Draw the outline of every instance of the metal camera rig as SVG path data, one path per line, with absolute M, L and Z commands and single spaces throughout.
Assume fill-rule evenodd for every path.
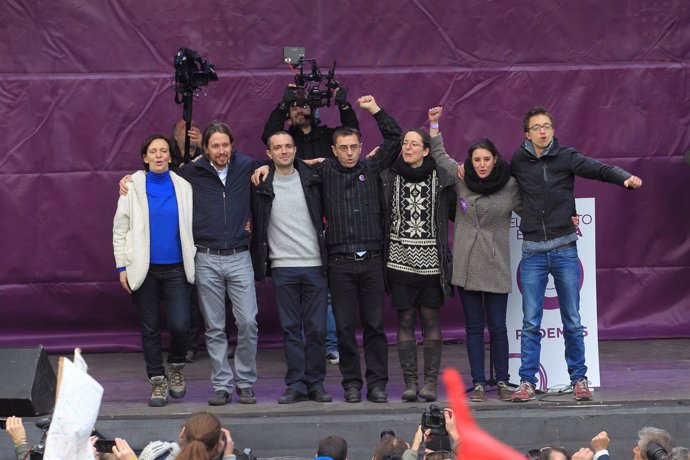
M 208 58 L 204 59 L 196 52 L 187 48 L 180 48 L 174 59 L 175 76 L 175 102 L 178 104 L 184 104 L 183 109 L 183 118 L 186 122 L 185 135 L 185 145 L 183 155 L 185 164 L 191 160 L 190 151 L 190 141 L 188 133 L 192 125 L 192 104 L 194 95 L 200 87 L 207 86 L 210 81 L 217 81 L 218 77 L 214 69 L 214 65 L 209 62 Z
M 298 105 L 303 106 L 310 106 L 312 110 L 322 107 L 330 107 L 335 90 L 341 86 L 339 82 L 335 79 L 335 73 L 336 61 L 334 60 L 331 67 L 324 77 L 315 59 L 306 59 L 302 56 L 295 67 L 300 72 L 294 77 L 295 85 L 295 99 Z M 310 67 L 310 72 L 305 74 L 305 67 Z

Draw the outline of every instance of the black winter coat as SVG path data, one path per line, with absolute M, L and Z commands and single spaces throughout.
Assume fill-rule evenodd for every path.
M 574 233 L 575 229 L 570 217 L 576 214 L 575 198 L 573 194 L 575 176 L 622 185 L 631 174 L 618 167 L 605 164 L 585 156 L 575 149 L 561 146 L 556 138 L 548 154 L 537 157 L 531 153 L 522 145 L 513 155 L 510 165 L 512 174 L 517 180 L 522 200 L 522 206 L 520 228 L 525 241 L 545 241 Z

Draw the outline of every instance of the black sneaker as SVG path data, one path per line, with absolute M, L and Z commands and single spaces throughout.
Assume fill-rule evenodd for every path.
M 208 404 L 212 406 L 219 406 L 224 405 L 231 402 L 231 394 L 224 390 L 216 390 L 212 396 L 208 400 Z
M 294 389 L 289 387 L 285 391 L 278 399 L 278 404 L 291 404 L 299 402 L 307 401 L 309 399 L 307 395 L 298 392 Z
M 325 391 L 326 390 L 322 387 L 316 389 L 309 392 L 308 396 L 310 400 L 323 403 L 328 402 L 332 402 L 332 395 Z
M 239 397 L 239 402 L 242 404 L 255 404 L 257 400 L 254 392 L 252 387 L 239 388 L 239 387 L 235 389 Z
M 345 402 L 350 403 L 357 403 L 361 402 L 361 390 L 357 388 L 353 387 L 346 389 L 344 395 Z
M 367 397 L 368 401 L 376 403 L 384 403 L 388 402 L 387 398 L 387 394 L 384 388 L 380 387 L 375 387 L 368 391 Z

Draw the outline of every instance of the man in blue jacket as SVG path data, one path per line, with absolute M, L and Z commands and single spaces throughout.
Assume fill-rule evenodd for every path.
M 534 399 L 540 360 L 541 323 L 543 312 L 545 291 L 549 273 L 553 276 L 560 306 L 565 344 L 565 355 L 575 400 L 588 401 L 592 399 L 586 374 L 584 336 L 584 329 L 581 323 L 579 286 L 580 274 L 576 244 L 577 236 L 576 229 L 571 219 L 576 213 L 573 193 L 575 176 L 618 184 L 631 189 L 641 187 L 642 180 L 618 167 L 608 165 L 583 155 L 577 149 L 561 146 L 554 136 L 554 123 L 552 115 L 543 107 L 533 107 L 524 117 L 523 126 L 526 139 L 512 157 L 511 170 L 519 185 L 522 201 L 520 230 L 523 236 L 522 257 L 520 268 L 523 305 L 523 322 L 521 340 L 521 365 L 519 372 L 521 383 L 512 396 L 512 402 L 524 402 Z
M 234 355 L 236 391 L 242 404 L 253 404 L 257 401 L 252 387 L 257 378 L 256 359 L 258 332 L 256 317 L 258 312 L 254 282 L 254 275 L 249 251 L 250 235 L 246 225 L 250 217 L 250 177 L 257 163 L 253 159 L 234 150 L 234 135 L 225 123 L 212 121 L 205 130 L 201 141 L 205 156 L 181 168 L 176 172 L 191 183 L 194 195 L 193 234 L 197 250 L 195 262 L 195 282 L 206 329 L 206 344 L 212 366 L 211 380 L 214 392 L 207 402 L 211 405 L 222 405 L 230 402 L 234 387 L 232 370 L 228 361 L 228 343 L 225 331 L 226 317 L 226 292 L 231 301 L 238 333 L 238 344 Z

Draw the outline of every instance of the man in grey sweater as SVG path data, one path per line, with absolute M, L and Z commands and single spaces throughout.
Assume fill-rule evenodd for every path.
M 267 139 L 267 154 L 272 161 L 267 179 L 252 189 L 253 230 L 251 250 L 256 280 L 263 280 L 267 275 L 272 277 L 278 314 L 283 334 L 287 370 L 285 380 L 287 389 L 278 399 L 279 404 L 290 404 L 310 399 L 319 402 L 329 402 L 333 399 L 325 390 L 323 384 L 326 372 L 325 347 L 327 293 L 326 264 L 326 251 L 319 175 L 300 160 L 295 162 L 296 149 L 293 138 L 287 132 L 278 131 Z

